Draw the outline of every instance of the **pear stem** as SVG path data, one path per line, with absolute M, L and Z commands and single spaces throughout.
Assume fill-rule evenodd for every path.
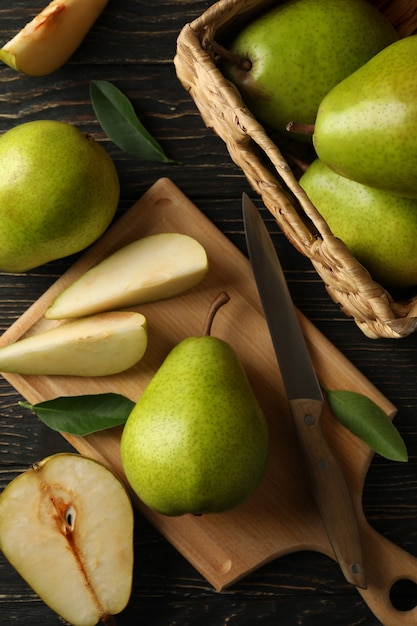
M 250 60 L 244 57 L 242 57 L 232 52 L 214 40 L 207 38 L 203 38 L 202 45 L 203 49 L 214 52 L 215 54 L 237 66 L 241 69 L 245 71 L 250 71 L 252 67 L 252 64 Z
M 310 164 L 309 162 L 303 159 L 302 159 L 290 152 L 285 152 L 285 155 L 288 161 L 291 161 L 294 165 L 298 167 L 303 174 L 308 168 Z
M 102 617 L 100 621 L 105 626 L 117 626 L 117 622 L 116 618 L 112 615 L 106 615 Z
M 221 292 L 215 299 L 212 303 L 208 312 L 203 330 L 203 335 L 208 336 L 210 335 L 213 322 L 215 316 L 220 308 L 230 300 L 230 296 L 225 292 Z
M 293 121 L 289 121 L 286 126 L 286 130 L 289 132 L 295 132 L 307 135 L 312 135 L 314 134 L 315 126 L 314 124 L 306 124 L 300 123 Z

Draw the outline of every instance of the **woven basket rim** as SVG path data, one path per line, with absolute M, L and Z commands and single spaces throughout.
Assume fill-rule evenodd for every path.
M 178 37 L 174 63 L 178 78 L 193 99 L 207 127 L 211 129 L 225 142 L 231 158 L 242 170 L 252 188 L 257 192 L 283 232 L 298 251 L 309 259 L 322 279 L 330 296 L 369 338 L 401 338 L 417 330 L 417 296 L 406 302 L 396 302 L 388 290 L 372 279 L 369 273 L 352 255 L 344 244 L 334 236 L 327 224 L 299 184 L 297 178 L 278 147 L 270 138 L 262 125 L 245 106 L 237 88 L 225 78 L 217 66 L 215 54 L 207 48 L 206 41 L 220 35 L 237 22 L 241 22 L 271 5 L 273 0 L 219 0 L 196 19 L 183 27 Z M 403 9 L 399 18 L 403 32 L 408 28 L 417 28 L 417 0 L 415 0 L 410 22 L 405 19 Z M 404 8 L 410 7 L 409 2 L 397 1 Z M 388 2 L 391 18 L 394 2 Z M 382 0 L 373 0 L 374 4 L 381 4 Z

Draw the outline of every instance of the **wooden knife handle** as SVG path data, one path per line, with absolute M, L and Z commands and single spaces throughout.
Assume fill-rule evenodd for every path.
M 305 399 L 289 400 L 290 407 L 294 420 L 298 437 L 306 462 L 306 468 L 314 498 L 336 558 L 346 579 L 358 588 L 366 588 L 366 580 L 359 529 L 357 520 L 351 496 L 340 464 L 329 445 L 321 428 L 321 414 L 323 405 L 320 401 Z

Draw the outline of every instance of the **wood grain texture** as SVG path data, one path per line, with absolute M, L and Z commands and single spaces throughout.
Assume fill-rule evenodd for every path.
M 333 558 L 333 552 L 312 500 L 276 360 L 248 260 L 182 193 L 168 178 L 158 180 L 90 250 L 84 255 L 25 312 L 1 337 L 0 346 L 54 327 L 60 323 L 44 319 L 45 310 L 62 291 L 96 263 L 135 239 L 159 232 L 180 232 L 195 237 L 206 249 L 209 261 L 209 272 L 200 285 L 179 297 L 133 308 L 147 317 L 149 332 L 149 344 L 145 356 L 136 366 L 118 375 L 97 378 L 3 375 L 27 401 L 34 403 L 60 396 L 114 392 L 137 400 L 171 348 L 189 335 L 197 335 L 201 332 L 209 305 L 221 291 L 227 291 L 231 300 L 216 316 L 213 326 L 214 335 L 227 341 L 239 356 L 268 420 L 271 437 L 270 461 L 263 481 L 251 498 L 236 510 L 219 515 L 168 517 L 156 514 L 135 499 L 138 508 L 208 580 L 218 590 L 224 589 L 261 565 L 283 554 L 301 550 L 318 550 Z M 301 321 L 318 375 L 325 388 L 340 388 L 363 393 L 374 400 L 392 418 L 397 410 L 300 313 Z M 362 487 L 371 457 L 370 451 L 348 432 L 325 410 L 328 434 L 333 448 L 343 464 L 354 502 L 360 506 Z M 64 435 L 76 449 L 103 462 L 125 480 L 119 453 L 121 428 L 117 428 L 82 438 Z M 252 329 L 252 334 L 242 334 L 241 326 Z
M 199 15 L 211 4 L 208 0 L 158 0 L 155 4 L 139 0 L 112 0 L 70 62 L 52 76 L 36 79 L 20 76 L 0 65 L 0 132 L 4 132 L 14 124 L 43 117 L 73 122 L 94 135 L 114 158 L 122 183 L 119 217 L 159 178 L 167 175 L 239 249 L 246 253 L 240 207 L 241 191 L 251 192 L 241 172 L 230 161 L 223 143 L 205 127 L 194 105 L 177 80 L 172 64 L 176 38 L 183 25 Z M 381 625 L 357 592 L 348 585 L 333 560 L 316 552 L 304 551 L 279 557 L 231 586 L 226 592 L 218 593 L 142 515 L 137 514 L 135 536 L 135 576 L 131 602 L 118 620 L 119 626 L 142 623 L 154 626 L 173 626 L 180 623 L 190 626 L 248 625 L 315 626 L 377 626 Z M 391 541 L 417 556 L 417 336 L 396 340 L 369 341 L 330 300 L 311 265 L 290 246 L 267 213 L 263 212 L 281 259 L 295 303 L 302 312 L 398 408 L 396 423 L 406 441 L 410 458 L 409 464 L 398 464 L 374 457 L 366 479 L 363 499 L 364 513 L 372 526 Z M 91 79 L 111 80 L 130 97 L 139 116 L 172 157 L 182 162 L 181 166 L 142 163 L 120 152 L 101 132 L 89 102 L 88 84 Z M 4 379 L 0 379 L 0 489 L 31 463 L 57 450 L 72 449 L 60 436 L 46 428 L 16 404 L 22 397 Z M 0 332 L 4 332 L 76 259 L 58 261 L 23 275 L 0 274 Z M 0 624 L 55 626 L 62 623 L 27 587 L 0 554 Z M 0 26 L 2 43 L 11 36 L 38 10 L 32 2 L 0 0 Z M 404 608 L 417 601 L 416 590 L 404 587 L 395 593 L 395 602 Z

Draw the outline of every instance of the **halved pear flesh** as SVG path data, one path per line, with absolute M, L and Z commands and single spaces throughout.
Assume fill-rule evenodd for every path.
M 97 315 L 63 324 L 38 334 L 29 336 L 9 345 L 0 348 L 0 371 L 28 375 L 103 376 L 117 373 L 128 369 L 140 360 L 146 351 L 148 338 L 146 318 L 142 314 L 134 312 L 111 312 Z
M 208 269 L 208 260 L 204 247 L 192 237 L 181 233 L 169 232 L 146 236 L 123 247 L 89 270 L 59 295 L 44 315 L 49 319 L 61 319 L 85 316 L 100 312 L 162 300 L 176 295 L 198 284 L 206 274 Z
M 46 458 L 12 480 L 0 495 L 0 549 L 11 564 L 46 604 L 65 620 L 74 626 L 93 626 L 101 620 L 106 624 L 110 616 L 121 612 L 127 604 L 131 595 L 133 564 L 133 536 L 134 516 L 130 499 L 122 482 L 107 468 L 99 462 L 74 453 L 59 453 Z
M 63 65 L 78 47 L 106 5 L 109 0 L 54 0 L 46 7 L 18 33 L 4 45 L 0 52 L 0 59 L 14 69 L 28 75 L 41 76 L 51 73 Z

